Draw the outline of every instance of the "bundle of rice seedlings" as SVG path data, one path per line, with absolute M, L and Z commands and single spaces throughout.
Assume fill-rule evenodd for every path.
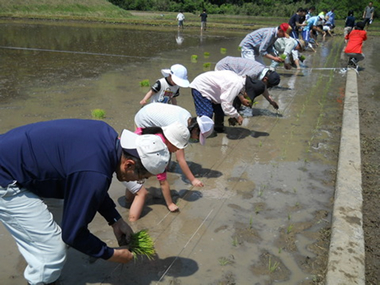
M 285 60 L 287 56 L 286 54 L 281 54 L 280 57 L 281 59 Z
M 140 86 L 143 87 L 149 87 L 150 85 L 149 79 L 145 79 L 145 80 L 140 81 Z
M 138 256 L 146 256 L 151 261 L 154 257 L 156 252 L 155 251 L 153 239 L 151 237 L 148 233 L 148 230 L 142 230 L 140 231 L 131 235 L 131 240 L 129 246 L 130 251 L 134 254 L 134 258 L 137 259 Z
M 105 117 L 105 111 L 102 109 L 95 109 L 91 111 L 92 117 L 98 119 L 104 119 Z

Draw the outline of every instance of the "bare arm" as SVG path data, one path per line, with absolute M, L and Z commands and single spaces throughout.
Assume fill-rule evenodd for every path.
M 278 105 L 272 98 L 269 94 L 267 87 L 262 95 L 266 98 L 266 99 L 275 109 L 279 109 L 279 106 Z
M 146 94 L 142 100 L 140 101 L 140 105 L 144 105 L 148 103 L 149 99 L 153 96 L 155 92 L 151 89 L 146 93 Z
M 199 179 L 195 178 L 195 177 L 191 171 L 185 159 L 185 153 L 183 149 L 175 152 L 177 161 L 180 166 L 182 171 L 187 178 L 191 182 L 193 186 L 199 187 L 203 187 L 204 185 Z
M 159 182 L 161 183 L 160 184 L 164 198 L 168 208 L 171 212 L 178 211 L 178 209 L 179 209 L 177 205 L 173 203 L 170 191 L 170 187 L 168 182 L 167 180 L 163 180 Z

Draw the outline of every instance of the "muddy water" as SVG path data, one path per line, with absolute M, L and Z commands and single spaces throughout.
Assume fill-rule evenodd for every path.
M 241 127 L 229 127 L 226 132 L 208 140 L 206 146 L 190 145 L 186 151 L 186 157 L 193 172 L 200 176 L 205 185 L 203 189 L 192 188 L 182 176 L 177 164 L 173 161 L 169 178 L 173 194 L 181 210 L 180 214 L 169 214 L 164 204 L 155 178 L 147 184 L 151 194 L 142 218 L 133 225 L 134 229 L 149 228 L 156 241 L 158 256 L 155 261 L 122 266 L 100 261 L 96 262 L 72 250 L 69 251 L 69 259 L 61 279 L 64 284 L 100 283 L 105 284 L 263 284 L 308 284 L 322 276 L 325 267 L 339 137 L 345 76 L 339 72 L 342 43 L 341 39 L 329 39 L 318 48 L 317 53 L 305 52 L 307 58 L 303 71 L 279 69 L 281 85 L 270 92 L 281 107 L 278 113 L 261 97 L 253 110 L 244 110 L 246 118 Z M 175 28 L 167 30 L 128 29 L 123 26 L 56 23 L 17 22 L 10 24 L 1 22 L 0 49 L 0 89 L 0 131 L 4 132 L 14 127 L 31 122 L 62 118 L 91 118 L 91 109 L 100 108 L 106 111 L 106 121 L 116 129 L 133 128 L 133 116 L 140 108 L 138 103 L 149 88 L 139 86 L 141 80 L 149 79 L 151 84 L 161 76 L 160 70 L 176 63 L 184 64 L 188 70 L 190 80 L 200 73 L 213 68 L 213 64 L 226 55 L 239 56 L 237 47 L 244 34 L 215 32 L 200 34 L 198 30 L 185 31 L 179 34 Z M 21 284 L 23 262 L 8 235 L 0 227 L 0 246 L 9 248 L 8 253 L 1 251 L 0 281 L 4 284 Z M 101 218 L 97 217 L 90 227 L 93 232 L 112 246 L 116 246 L 112 234 Z M 128 209 L 124 208 L 123 189 L 116 181 L 110 191 L 121 213 L 127 218 Z M 195 114 L 190 91 L 183 89 L 177 103 Z M 197 62 L 191 61 L 191 55 L 198 55 Z M 4 265 L 5 253 L 10 257 Z

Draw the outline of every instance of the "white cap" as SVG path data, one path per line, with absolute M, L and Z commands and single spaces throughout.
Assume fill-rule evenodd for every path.
M 170 157 L 169 152 L 165 144 L 159 136 L 155 135 L 138 135 L 128 130 L 124 129 L 121 135 L 120 142 L 122 148 L 131 155 L 140 159 L 143 165 L 149 173 L 156 175 L 164 172 L 168 164 Z
M 176 147 L 180 149 L 184 149 L 188 144 L 190 137 L 190 133 L 187 127 L 182 124 L 178 122 L 175 122 L 168 126 L 162 127 L 163 132 L 168 141 Z
M 171 75 L 173 82 L 177 85 L 181 87 L 185 88 L 189 87 L 190 83 L 187 76 L 187 68 L 180 64 L 174 64 L 176 65 L 172 65 L 170 69 L 162 69 L 161 72 L 165 78 L 166 77 L 170 75 Z
M 200 132 L 199 137 L 199 141 L 201 145 L 204 145 L 207 137 L 211 135 L 214 129 L 214 123 L 212 119 L 206 116 L 199 116 L 201 117 L 197 117 L 197 122 L 199 126 Z

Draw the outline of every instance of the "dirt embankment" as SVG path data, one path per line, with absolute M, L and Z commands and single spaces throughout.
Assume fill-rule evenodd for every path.
M 363 210 L 366 256 L 366 284 L 380 284 L 380 245 L 379 241 L 380 231 L 380 216 L 379 212 L 380 190 L 380 165 L 379 161 L 380 153 L 380 125 L 378 120 L 379 116 L 380 100 L 380 85 L 378 80 L 380 59 L 379 61 L 376 48 L 380 43 L 380 38 L 376 37 L 369 37 L 364 46 L 365 60 L 359 65 L 364 69 L 359 72 L 358 83 L 360 118 L 361 148 L 362 162 L 362 174 L 363 196 L 364 200 L 363 205 Z

